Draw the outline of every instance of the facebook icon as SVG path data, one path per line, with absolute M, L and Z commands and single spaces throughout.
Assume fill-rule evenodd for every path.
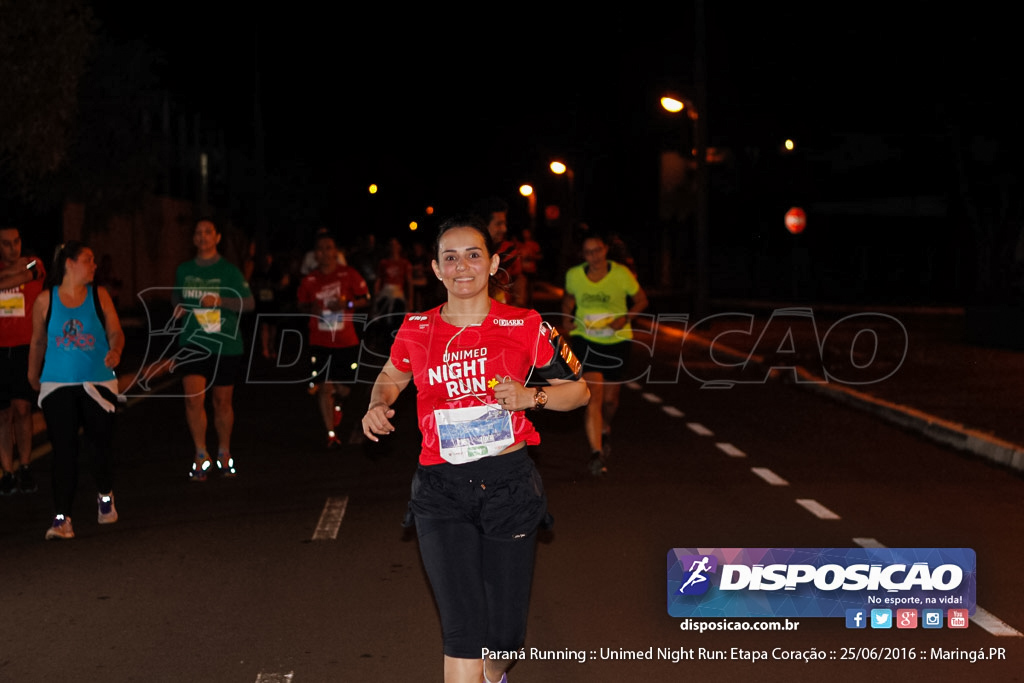
M 846 609 L 846 627 L 852 629 L 861 629 L 866 628 L 867 624 L 866 610 L 862 609 Z

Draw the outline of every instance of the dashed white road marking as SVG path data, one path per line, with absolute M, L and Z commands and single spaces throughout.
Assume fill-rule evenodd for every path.
M 699 423 L 691 422 L 687 423 L 687 427 L 692 431 L 697 434 L 703 436 L 713 436 L 713 432 L 706 427 Z
M 835 520 L 840 519 L 840 516 L 830 510 L 813 499 L 797 499 L 795 502 L 806 509 L 820 519 Z
M 885 548 L 885 546 L 873 538 L 860 537 L 856 537 L 852 539 L 857 545 L 866 548 Z
M 975 613 L 971 618 L 971 622 L 993 635 L 1003 637 L 1024 637 L 1022 633 L 1017 630 L 980 606 L 975 605 Z M 860 546 L 867 548 L 884 548 L 888 547 L 873 538 L 857 537 L 852 540 Z
M 289 683 L 293 680 L 294 672 L 290 672 L 286 674 L 270 673 L 261 673 L 258 675 L 255 683 Z
M 642 398 L 643 398 L 649 402 L 653 403 L 658 404 L 662 403 L 662 399 L 655 394 L 649 392 L 645 392 L 641 394 Z
M 970 620 L 975 624 L 992 634 L 992 635 L 1004 637 L 1024 637 L 1024 635 L 989 612 L 981 607 L 976 605 L 976 612 Z
M 311 540 L 335 540 L 347 506 L 348 499 L 347 495 L 342 497 L 332 497 L 327 499 L 316 529 Z
M 639 383 L 635 382 L 629 382 L 625 385 L 632 390 L 638 391 L 642 389 L 642 387 Z
M 719 449 L 731 457 L 746 457 L 746 454 L 741 450 L 730 443 L 721 442 L 716 444 Z
M 758 467 L 754 467 L 750 470 L 756 475 L 771 485 L 776 486 L 787 486 L 790 484 L 787 481 L 767 468 Z
M 663 406 L 662 411 L 669 415 L 673 417 L 680 418 L 684 416 L 683 412 L 672 406 Z

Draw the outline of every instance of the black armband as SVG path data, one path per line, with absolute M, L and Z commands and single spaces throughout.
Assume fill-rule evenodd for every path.
M 541 325 L 547 328 L 548 340 L 554 350 L 554 355 L 547 365 L 540 367 L 535 367 L 534 371 L 536 375 L 546 380 L 556 379 L 577 380 L 582 377 L 582 365 L 563 336 L 552 326 L 545 322 Z

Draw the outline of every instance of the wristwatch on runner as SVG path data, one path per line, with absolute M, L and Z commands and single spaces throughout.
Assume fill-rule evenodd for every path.
M 541 389 L 537 389 L 534 395 L 534 409 L 542 409 L 546 406 L 548 399 L 546 392 Z

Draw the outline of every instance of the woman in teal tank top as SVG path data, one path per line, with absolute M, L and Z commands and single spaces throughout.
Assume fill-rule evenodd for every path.
M 74 538 L 71 515 L 78 476 L 79 429 L 83 430 L 94 446 L 94 467 L 97 490 L 98 522 L 102 525 L 117 522 L 117 516 L 112 489 L 112 446 L 115 405 L 118 389 L 114 368 L 120 363 L 124 337 L 112 299 L 106 290 L 92 286 L 96 266 L 92 249 L 79 241 L 69 241 L 58 248 L 44 287 L 33 307 L 33 331 L 29 354 L 28 381 L 40 395 L 39 402 L 45 417 L 53 454 L 52 482 L 55 517 L 45 536 L 46 540 Z

